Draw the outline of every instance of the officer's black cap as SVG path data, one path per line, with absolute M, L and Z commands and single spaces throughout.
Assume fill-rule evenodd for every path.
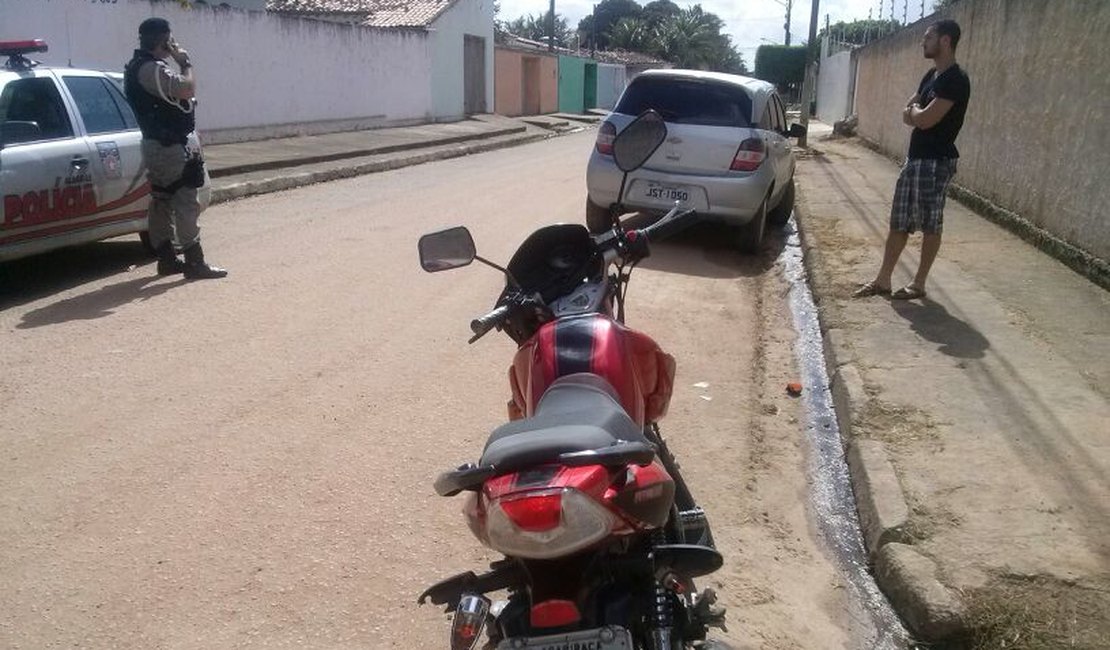
M 153 17 L 142 21 L 139 27 L 139 35 L 142 36 L 166 34 L 171 31 L 169 23 L 165 18 Z

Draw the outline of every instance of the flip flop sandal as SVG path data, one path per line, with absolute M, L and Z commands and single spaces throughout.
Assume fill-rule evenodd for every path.
M 853 298 L 861 298 L 875 296 L 885 296 L 891 294 L 891 289 L 882 287 L 872 282 L 867 282 L 860 286 L 852 295 Z
M 896 291 L 891 295 L 892 299 L 901 300 L 911 300 L 923 298 L 927 295 L 925 290 L 910 285 L 906 285 Z

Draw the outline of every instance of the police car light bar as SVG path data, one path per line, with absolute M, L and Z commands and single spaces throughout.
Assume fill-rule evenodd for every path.
M 4 67 L 10 70 L 28 70 L 39 63 L 26 58 L 24 54 L 35 52 L 45 52 L 49 49 L 47 43 L 41 39 L 33 39 L 20 41 L 0 41 L 0 55 L 9 57 Z
M 43 39 L 33 39 L 32 40 L 14 41 L 0 41 L 0 56 L 16 56 L 34 52 L 44 52 L 48 51 L 48 45 Z

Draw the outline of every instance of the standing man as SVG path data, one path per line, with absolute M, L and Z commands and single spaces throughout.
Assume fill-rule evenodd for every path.
M 157 271 L 160 276 L 181 273 L 188 279 L 211 279 L 227 276 L 227 270 L 206 264 L 200 243 L 198 217 L 207 206 L 210 193 L 199 140 L 195 131 L 195 81 L 193 68 L 188 52 L 178 46 L 172 35 L 168 21 L 162 18 L 148 18 L 139 25 L 139 47 L 126 67 L 124 79 L 126 96 L 136 115 L 142 134 L 142 153 L 151 187 L 151 200 L 148 217 L 150 241 L 158 257 Z M 184 264 L 176 255 L 173 244 L 174 232 L 184 256 Z M 165 62 L 165 58 L 173 58 L 181 72 L 174 73 Z
M 970 80 L 955 60 L 955 51 L 961 35 L 960 26 L 953 20 L 943 19 L 928 27 L 923 39 L 924 57 L 934 61 L 934 68 L 927 72 L 903 112 L 903 122 L 913 128 L 907 159 L 897 181 L 882 265 L 875 279 L 856 290 L 853 297 L 889 295 L 894 299 L 908 300 L 926 297 L 926 279 L 940 247 L 946 189 L 957 168 L 958 152 L 954 142 L 963 124 L 970 94 Z M 924 233 L 919 266 L 914 281 L 891 293 L 893 271 L 910 235 L 919 229 Z

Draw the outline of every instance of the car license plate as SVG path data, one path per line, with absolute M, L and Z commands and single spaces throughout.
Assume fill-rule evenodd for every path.
M 524 638 L 520 637 L 504 640 L 496 647 L 500 650 L 634 650 L 631 635 L 625 628 L 613 626 L 603 628 L 578 632 L 538 637 Z
M 684 203 L 688 202 L 690 193 L 684 186 L 672 186 L 653 183 L 649 183 L 645 191 L 646 198 L 665 200 L 669 202 L 678 201 Z

